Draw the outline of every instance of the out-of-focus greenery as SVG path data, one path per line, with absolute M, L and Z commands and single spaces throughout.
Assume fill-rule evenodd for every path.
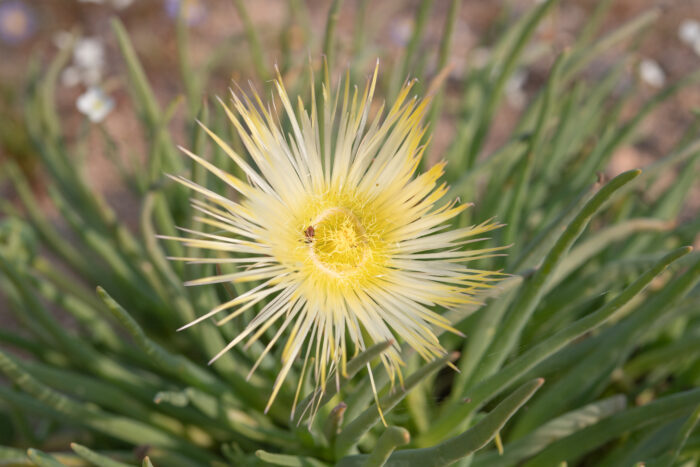
M 602 37 L 597 31 L 610 2 L 601 2 L 574 45 L 555 60 L 548 80 L 528 105 L 507 142 L 488 155 L 483 150 L 510 76 L 534 57 L 524 54 L 525 46 L 557 1 L 548 0 L 494 34 L 493 53 L 484 65 L 468 67 L 463 76 L 456 136 L 446 153 L 451 196 L 477 203 L 458 221 L 466 226 L 495 216 L 507 225 L 489 241 L 494 245 L 513 243 L 507 255 L 483 260 L 483 267 L 502 269 L 512 276 L 482 299 L 486 304 L 449 313 L 466 338 L 442 335 L 444 346 L 458 353 L 459 374 L 445 367 L 447 358 L 426 364 L 407 352 L 406 383 L 390 392 L 386 375 L 376 371 L 381 407 L 391 427 L 382 426 L 366 374 L 357 372 L 368 362 L 375 364 L 385 345 L 379 344 L 354 358 L 338 393 L 332 385 L 310 430 L 299 417 L 289 421 L 294 384 L 285 385 L 268 415 L 262 412 L 279 366 L 279 357 L 266 359 L 248 382 L 245 377 L 265 343 L 231 350 L 209 367 L 205 363 L 239 331 L 234 322 L 218 328 L 208 321 L 178 334 L 174 330 L 241 290 L 218 287 L 184 289 L 183 281 L 206 274 L 208 266 L 171 264 L 166 256 L 185 256 L 181 244 L 160 244 L 155 234 L 174 235 L 178 225 L 202 229 L 188 208 L 188 193 L 164 178 L 164 173 L 184 174 L 222 194 L 226 187 L 182 158 L 167 127 L 177 108 L 177 101 L 159 105 L 124 28 L 117 19 L 111 24 L 129 74 L 126 78 L 148 151 L 125 162 L 115 152 L 131 154 L 129 141 L 114 141 L 103 126 L 95 127 L 114 163 L 114 172 L 139 201 L 140 229 L 131 232 L 80 167 L 84 142 L 68 142 L 54 104 L 56 77 L 69 58 L 70 48 L 62 51 L 48 68 L 33 67 L 27 81 L 25 129 L 47 175 L 47 190 L 70 234 L 62 233 L 46 216 L 20 170 L 10 163 L 1 167 L 17 191 L 21 207 L 4 202 L 0 233 L 0 289 L 22 330 L 0 330 L 0 370 L 5 378 L 0 393 L 0 465 L 203 466 L 232 465 L 341 466 L 380 465 L 546 466 L 553 465 L 692 465 L 700 459 L 700 433 L 694 431 L 700 412 L 700 256 L 689 248 L 700 227 L 699 217 L 677 223 L 685 199 L 698 174 L 698 124 L 694 122 L 672 152 L 652 164 L 605 181 L 602 173 L 616 149 L 634 142 L 644 118 L 683 86 L 697 85 L 700 74 L 692 74 L 654 95 L 633 117 L 623 117 L 622 108 L 635 93 L 634 86 L 621 95 L 615 92 L 634 51 L 594 83 L 581 77 L 588 64 L 608 48 L 632 42 L 653 25 L 657 12 L 646 13 Z M 190 66 L 187 28 L 180 22 L 177 35 L 187 112 L 187 146 L 227 170 L 238 171 L 193 121 L 199 119 L 222 135 L 243 155 L 246 150 L 228 126 L 219 106 L 205 94 L 208 71 Z M 390 98 L 408 72 L 424 73 L 418 47 L 432 2 L 423 0 L 417 10 L 413 36 L 396 60 L 382 64 L 381 94 Z M 272 73 L 253 24 L 244 21 L 254 69 L 262 79 Z M 339 0 L 330 6 L 328 25 L 318 43 L 333 71 Z M 460 1 L 451 1 L 438 54 L 440 67 L 446 65 Z M 356 25 L 354 77 L 368 60 L 361 16 Z M 677 173 L 673 182 L 651 199 L 645 193 L 668 173 Z M 308 88 L 310 73 L 301 72 L 289 85 L 291 95 Z M 293 0 L 290 15 L 304 27 L 304 4 Z M 434 123 L 445 100 L 440 90 L 429 116 Z M 57 316 L 69 314 L 76 324 L 68 327 Z M 291 59 L 282 57 L 282 72 L 289 71 Z M 236 9 L 246 19 L 244 2 L 236 1 Z
M 0 115 L 3 115 L 3 123 L 0 127 L 0 153 L 8 155 L 11 158 L 31 177 L 34 173 L 36 164 L 36 158 L 32 157 L 33 153 L 29 138 L 23 124 L 23 117 L 17 103 L 17 95 L 7 86 L 0 85 Z M 2 157 L 0 157 L 0 164 L 2 161 Z

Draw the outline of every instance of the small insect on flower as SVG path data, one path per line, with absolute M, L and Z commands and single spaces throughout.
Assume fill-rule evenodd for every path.
M 306 243 L 311 243 L 313 240 L 315 234 L 315 230 L 313 226 L 308 226 L 304 231 L 305 239 Z
M 337 95 L 324 83 L 319 104 L 312 86 L 310 109 L 298 98 L 296 111 L 279 75 L 273 83 L 279 103 L 266 107 L 258 95 L 233 94 L 233 109 L 222 103 L 225 112 L 238 133 L 252 163 L 207 127 L 203 128 L 245 175 L 245 179 L 227 172 L 189 150 L 182 151 L 236 191 L 234 199 L 179 176 L 173 178 L 203 196 L 191 202 L 202 215 L 196 218 L 211 231 L 189 231 L 189 238 L 170 237 L 202 252 L 201 257 L 176 258 L 184 261 L 234 266 L 233 271 L 193 280 L 188 285 L 227 283 L 254 283 L 247 290 L 186 325 L 183 329 L 226 311 L 228 315 L 217 323 L 224 324 L 259 304 L 259 312 L 213 361 L 245 339 L 251 343 L 276 326 L 251 373 L 281 338 L 285 340 L 280 367 L 267 407 L 273 402 L 294 364 L 303 376 L 312 365 L 318 394 L 325 390 L 328 379 L 345 375 L 348 357 L 379 342 L 393 342 L 380 358 L 393 383 L 401 378 L 401 344 L 407 344 L 428 362 L 447 353 L 438 340 L 438 329 L 460 334 L 442 312 L 476 302 L 474 295 L 501 277 L 499 273 L 469 268 L 466 263 L 489 256 L 501 248 L 469 249 L 483 234 L 500 226 L 490 220 L 471 227 L 453 228 L 451 222 L 469 206 L 442 200 L 448 189 L 444 183 L 437 185 L 446 163 L 438 163 L 424 173 L 416 174 L 424 149 L 425 128 L 421 122 L 430 101 L 408 97 L 414 82 L 407 82 L 388 111 L 370 112 L 377 76 L 377 68 L 362 90 L 351 91 L 347 80 L 339 85 Z M 303 380 L 301 376 L 297 384 L 297 398 Z

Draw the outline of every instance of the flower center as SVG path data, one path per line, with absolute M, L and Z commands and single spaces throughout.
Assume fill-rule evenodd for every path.
M 361 267 L 367 260 L 370 254 L 367 234 L 364 227 L 356 215 L 349 209 L 342 207 L 334 207 L 325 210 L 315 218 L 305 233 L 312 259 L 317 266 L 329 274 L 338 277 L 346 276 Z

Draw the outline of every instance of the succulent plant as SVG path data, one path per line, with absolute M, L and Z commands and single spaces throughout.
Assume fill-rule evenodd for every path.
M 633 47 L 596 82 L 583 78 L 584 69 L 604 51 L 643 34 L 659 14 L 651 10 L 601 38 L 598 29 L 610 2 L 601 2 L 572 47 L 555 58 L 545 84 L 532 97 L 512 132 L 496 150 L 484 150 L 508 82 L 517 69 L 549 51 L 525 48 L 540 23 L 558 2 L 551 0 L 539 4 L 497 35 L 488 61 L 467 68 L 458 78 L 460 99 L 446 101 L 444 86 L 416 83 L 417 92 L 431 97 L 425 120 L 434 125 L 443 109 L 453 114 L 457 134 L 444 153 L 446 198 L 474 202 L 474 207 L 444 218 L 451 230 L 500 222 L 478 248 L 510 248 L 468 263 L 480 271 L 502 271 L 504 277 L 489 288 L 475 288 L 475 302 L 439 308 L 440 300 L 425 304 L 425 316 L 443 319 L 457 332 L 439 335 L 439 350 L 427 358 L 397 329 L 387 341 L 374 336 L 336 367 L 327 383 L 320 384 L 301 358 L 284 358 L 285 349 L 275 345 L 279 324 L 263 330 L 247 346 L 235 346 L 208 365 L 269 302 L 262 300 L 219 326 L 207 319 L 180 333 L 175 330 L 264 283 L 258 278 L 216 281 L 191 289 L 183 284 L 207 276 L 229 277 L 239 269 L 223 259 L 241 258 L 240 252 L 202 250 L 202 242 L 165 242 L 157 236 L 178 237 L 178 227 L 219 236 L 222 227 L 203 221 L 190 206 L 190 191 L 165 176 L 181 176 L 225 199 L 238 200 L 224 180 L 204 170 L 208 166 L 243 181 L 252 173 L 224 153 L 228 146 L 247 164 L 259 163 L 242 133 L 231 131 L 226 112 L 205 93 L 210 67 L 191 67 L 185 20 L 178 22 L 178 50 L 186 103 L 184 132 L 193 163 L 178 149 L 169 128 L 180 99 L 160 106 L 124 27 L 116 18 L 111 24 L 124 61 L 128 86 L 147 148 L 143 159 L 131 153 L 128 141 L 115 141 L 102 124 L 93 127 L 123 184 L 138 201 L 139 229 L 130 229 L 83 171 L 84 137 L 68 138 L 55 105 L 55 82 L 71 51 L 66 47 L 46 69 L 36 65 L 27 80 L 25 125 L 43 168 L 49 195 L 61 221 L 49 218 L 18 167 L 7 162 L 2 168 L 20 203 L 3 202 L 0 229 L 0 289 L 21 330 L 0 329 L 0 374 L 0 417 L 8 421 L 0 432 L 0 465 L 190 466 L 194 465 L 395 466 L 636 465 L 695 465 L 700 458 L 700 434 L 694 431 L 700 412 L 700 290 L 700 255 L 691 248 L 700 226 L 697 213 L 681 217 L 684 201 L 697 179 L 700 150 L 697 118 L 669 154 L 644 167 L 607 177 L 605 169 L 616 150 L 637 140 L 644 119 L 677 91 L 700 80 L 700 73 L 691 74 L 654 95 L 630 118 L 621 111 L 637 90 L 634 82 L 621 94 L 617 89 L 634 55 Z M 293 103 L 298 95 L 323 116 L 323 95 L 335 77 L 335 30 L 341 1 L 333 1 L 323 40 L 325 72 L 306 64 L 286 82 Z M 417 49 L 431 2 L 423 1 L 417 10 L 415 32 L 397 60 L 384 64 L 374 93 L 392 103 L 407 73 L 425 74 Z M 253 65 L 267 92 L 272 72 L 242 1 L 235 2 L 244 22 Z M 444 79 L 459 2 L 452 0 L 445 21 L 434 83 Z M 361 17 L 355 31 L 355 59 L 347 79 L 357 83 L 367 61 Z M 298 231 L 300 246 L 317 241 L 315 229 Z M 358 219 L 327 211 L 317 225 L 338 214 L 337 227 Z M 404 374 L 400 383 L 383 369 L 388 359 Z M 280 136 L 296 131 L 289 119 L 279 119 Z M 286 54 L 280 66 L 283 75 L 297 64 Z M 190 264 L 168 261 L 170 257 L 211 259 Z M 430 138 L 419 133 L 416 139 L 430 149 Z M 117 152 L 127 147 L 130 167 Z M 675 183 L 657 183 L 671 172 Z M 352 261 L 348 244 L 341 261 Z M 371 331 L 358 326 L 356 338 Z

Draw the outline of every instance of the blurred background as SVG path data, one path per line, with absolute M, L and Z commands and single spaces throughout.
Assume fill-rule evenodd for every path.
M 129 106 L 122 62 L 108 20 L 115 15 L 124 22 L 162 106 L 184 93 L 178 70 L 176 22 L 180 6 L 188 30 L 191 66 L 210 68 L 210 79 L 201 94 L 224 96 L 233 79 L 241 84 L 253 79 L 258 90 L 263 88 L 260 77 L 278 65 L 283 75 L 297 75 L 311 61 L 319 62 L 325 22 L 331 4 L 330 0 L 207 0 L 140 0 L 0 0 L 0 115 L 0 158 L 18 161 L 41 198 L 42 194 L 41 172 L 24 131 L 22 109 L 26 77 L 30 68 L 42 66 L 73 41 L 72 59 L 60 72 L 58 94 L 59 112 L 69 137 L 86 139 L 88 146 L 86 166 L 90 179 L 129 220 L 129 196 L 104 161 L 99 132 L 107 132 L 119 153 L 145 153 L 134 109 Z M 378 1 L 349 0 L 342 3 L 337 26 L 339 41 L 335 67 L 336 76 L 351 65 L 357 79 L 369 71 L 377 57 L 383 69 L 393 69 L 393 76 L 380 75 L 397 83 L 411 75 L 426 82 L 437 73 L 438 48 L 449 6 L 448 0 L 427 2 L 388 0 Z M 634 83 L 642 89 L 624 111 L 632 116 L 644 99 L 700 66 L 700 0 L 614 0 L 603 25 L 603 32 L 614 29 L 645 10 L 659 8 L 662 16 L 645 36 L 617 91 L 621 94 Z M 537 0 L 465 1 L 461 4 L 448 63 L 452 66 L 446 85 L 447 98 L 434 128 L 434 137 L 429 158 L 436 161 L 454 136 L 454 119 L 459 111 L 459 102 L 448 97 L 459 93 L 468 68 L 488 58 L 492 39 L 507 25 L 534 5 Z M 511 130 L 519 114 L 546 77 L 555 55 L 570 44 L 597 3 L 593 0 L 565 0 L 541 26 L 527 51 L 532 58 L 513 75 L 506 88 L 506 104 L 500 109 L 483 154 L 498 146 Z M 617 151 L 609 170 L 613 173 L 643 165 L 665 153 L 680 135 L 700 103 L 700 89 L 687 86 L 645 121 L 644 139 Z M 610 50 L 589 67 L 586 78 L 594 81 L 620 59 L 622 51 Z M 176 141 L 182 143 L 181 130 L 188 120 L 184 106 L 178 106 L 170 125 Z M 256 62 L 246 41 L 246 27 L 255 28 L 263 52 Z M 406 46 L 418 48 L 416 63 L 401 63 Z M 415 27 L 423 27 L 423 36 L 419 44 L 409 45 Z M 13 196 L 0 176 L 2 196 Z M 698 186 L 692 199 L 700 201 Z

